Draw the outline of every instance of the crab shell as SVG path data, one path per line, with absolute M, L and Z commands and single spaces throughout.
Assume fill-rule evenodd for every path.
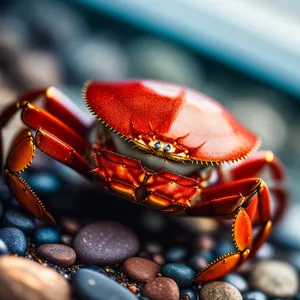
M 258 148 L 260 141 L 256 136 L 229 113 L 222 105 L 205 95 L 197 91 L 178 85 L 164 82 L 147 80 L 138 81 L 106 82 L 90 81 L 84 86 L 83 94 L 88 106 L 100 120 L 124 138 L 134 143 L 142 150 L 156 152 L 149 146 L 151 142 L 160 141 L 171 144 L 173 149 L 166 157 L 177 160 L 185 160 L 209 163 L 216 163 L 231 162 L 246 158 L 250 153 Z

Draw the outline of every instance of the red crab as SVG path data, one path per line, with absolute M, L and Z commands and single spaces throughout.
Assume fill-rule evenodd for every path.
M 32 163 L 35 145 L 46 154 L 74 169 L 86 177 L 102 185 L 106 190 L 129 200 L 170 214 L 206 217 L 212 217 L 218 220 L 233 220 L 232 236 L 236 251 L 226 254 L 210 264 L 196 276 L 195 280 L 201 282 L 209 281 L 223 276 L 238 266 L 248 258 L 253 257 L 259 248 L 268 238 L 273 222 L 278 220 L 284 209 L 286 200 L 285 192 L 280 184 L 284 177 L 280 161 L 269 151 L 256 152 L 261 141 L 249 130 L 243 126 L 217 102 L 198 92 L 182 86 L 156 81 L 142 80 L 140 81 L 108 82 L 88 81 L 82 91 L 87 105 L 99 121 L 92 127 L 97 129 L 97 141 L 91 146 L 87 140 L 91 129 L 70 107 L 72 102 L 54 87 L 45 88 L 27 93 L 5 109 L 0 116 L 0 128 L 4 127 L 17 110 L 22 109 L 22 120 L 28 128 L 17 135 L 13 141 L 4 168 L 4 175 L 11 191 L 24 207 L 37 218 L 54 224 L 54 219 L 26 182 L 19 175 Z M 271 217 L 269 188 L 258 175 L 264 167 L 269 168 L 273 179 L 279 183 L 272 189 L 277 202 L 275 214 Z M 43 95 L 43 109 L 32 104 Z M 252 229 L 255 225 L 260 229 L 253 238 Z M 90 155 L 94 155 L 94 164 Z

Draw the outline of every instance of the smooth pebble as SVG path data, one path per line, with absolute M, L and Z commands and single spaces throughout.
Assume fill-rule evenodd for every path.
M 247 282 L 245 278 L 244 278 L 240 275 L 235 273 L 231 273 L 227 275 L 226 275 L 223 280 L 228 283 L 232 284 L 234 286 L 242 293 L 248 290 L 249 288 L 248 282 Z
M 243 300 L 268 300 L 267 296 L 263 293 L 260 291 L 250 291 L 243 294 Z
M 260 261 L 256 263 L 251 271 L 249 281 L 251 286 L 255 289 L 260 290 L 270 297 L 294 297 L 297 293 L 299 286 L 299 280 L 297 272 L 295 268 L 291 265 L 285 262 L 274 260 L 270 260 L 266 261 Z
M 203 286 L 200 291 L 200 300 L 214 300 L 218 299 L 227 300 L 242 300 L 242 296 L 238 289 L 232 285 L 226 282 L 220 281 L 215 281 L 208 283 Z
M 33 231 L 35 227 L 35 222 L 32 216 L 29 214 L 20 210 L 21 209 L 13 208 L 15 209 L 10 209 L 6 211 L 4 215 L 3 222 L 4 226 L 9 227 L 14 227 L 18 228 L 27 234 Z
M 157 276 L 160 271 L 160 265 L 150 260 L 144 258 L 136 257 L 131 257 L 126 260 L 123 264 L 123 270 L 126 276 L 136 282 L 140 283 L 144 283 L 148 282 L 152 280 Z
M 56 272 L 49 268 L 44 267 L 36 263 L 24 258 L 10 256 L 9 258 L 8 256 L 0 258 L 0 300 L 28 300 L 26 299 L 34 300 L 70 300 L 70 287 L 66 280 Z
M 191 300 L 197 300 L 199 299 L 199 295 L 198 294 L 194 288 L 184 288 L 180 290 L 180 296 L 182 299 Z
M 46 244 L 42 245 L 37 249 L 36 254 L 41 257 L 48 261 L 61 267 L 66 267 L 70 266 L 74 264 L 76 260 L 76 254 L 74 250 L 70 247 L 65 245 L 59 244 Z
M 135 255 L 139 248 L 139 242 L 135 234 L 128 228 L 116 222 L 110 221 L 99 221 L 90 224 L 82 228 L 77 234 L 74 239 L 73 246 L 78 256 L 79 261 L 86 264 L 109 265 L 122 262 L 126 259 Z
M 57 229 L 56 229 L 53 227 L 43 227 L 34 231 L 33 236 L 33 241 L 37 247 L 44 244 L 59 244 L 60 242 L 60 234 Z
M 167 262 L 176 263 L 183 262 L 187 255 L 187 251 L 185 248 L 181 247 L 176 247 L 169 249 L 165 254 L 165 258 Z
M 6 255 L 10 252 L 8 252 L 8 248 L 6 244 L 5 244 L 3 240 L 0 239 L 0 256 L 2 255 Z
M 20 229 L 13 227 L 7 227 L 0 229 L 0 238 L 4 241 L 8 248 L 10 252 L 17 254 L 22 256 L 25 255 L 27 248 L 27 242 L 25 234 Z
M 170 264 L 163 265 L 161 269 L 161 274 L 166 277 L 172 278 L 178 285 L 180 287 L 188 287 L 192 285 L 194 278 L 196 274 L 194 270 L 187 266 L 183 264 L 170 263 Z
M 137 298 L 134 294 L 118 283 L 110 279 L 106 276 L 102 274 L 95 271 L 88 269 L 84 268 L 79 270 L 73 278 L 72 282 L 74 291 L 76 295 L 85 300 L 93 299 L 94 300 L 137 300 Z
M 180 295 L 178 286 L 177 285 L 175 281 L 170 278 L 163 277 L 158 277 L 144 285 L 142 292 L 142 295 L 152 300 L 179 300 Z

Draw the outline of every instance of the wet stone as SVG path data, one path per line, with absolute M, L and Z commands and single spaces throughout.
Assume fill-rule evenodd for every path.
M 140 283 L 144 283 L 148 282 L 152 280 L 157 276 L 160 271 L 160 266 L 156 263 L 150 260 L 138 257 L 131 257 L 133 258 L 128 258 L 123 264 L 123 270 L 126 276 L 136 282 Z
M 95 271 L 83 268 L 78 271 L 77 272 L 72 281 L 74 293 L 83 299 L 104 300 L 137 300 L 138 298 L 131 292 L 116 282 L 110 279 L 106 276 Z
M 4 241 L 0 239 L 0 256 L 3 255 L 7 255 L 9 253 L 8 250 L 7 246 L 4 242 Z
M 242 300 L 242 296 L 240 292 L 232 285 L 226 282 L 218 281 L 214 281 L 209 283 L 208 283 L 203 286 L 200 291 L 200 300 L 214 300 L 218 299 L 227 300 L 233 300 L 231 299 L 238 300 Z
M 39 172 L 34 174 L 30 174 L 30 175 L 27 179 L 31 186 L 37 193 L 42 194 L 50 194 L 56 192 L 60 187 L 60 183 L 58 179 L 54 174 L 50 173 L 43 172 Z
M 142 291 L 142 295 L 152 300 L 178 300 L 180 295 L 179 294 L 179 290 L 177 285 L 175 281 L 170 278 L 162 277 L 158 277 L 151 281 L 145 285 Z
M 70 266 L 74 264 L 76 260 L 76 254 L 74 250 L 70 247 L 65 245 L 57 244 L 44 244 L 46 245 L 41 245 L 37 250 L 37 255 L 46 260 L 61 267 L 66 267 Z
M 165 257 L 167 262 L 178 263 L 184 261 L 187 255 L 187 251 L 185 248 L 181 247 L 175 247 L 170 249 L 166 252 Z
M 251 271 L 250 277 L 249 281 L 251 286 L 255 289 L 260 290 L 270 297 L 294 297 L 297 293 L 299 286 L 299 280 L 297 272 L 295 268 L 291 265 L 287 263 L 279 261 L 273 260 L 267 261 L 260 261 L 256 263 Z
M 70 217 L 66 217 L 61 219 L 61 225 L 66 232 L 72 235 L 74 235 L 79 231 L 80 227 L 80 223 L 74 218 Z
M 6 211 L 4 215 L 3 222 L 4 226 L 10 227 L 14 227 L 18 228 L 27 234 L 33 231 L 35 227 L 35 222 L 31 215 L 27 214 L 29 213 L 24 212 L 19 209 L 15 208 L 16 209 L 10 209 Z
M 0 258 L 0 300 L 28 300 L 26 299 L 34 300 L 70 300 L 70 288 L 66 280 L 60 275 L 50 268 L 47 268 L 40 265 L 27 259 L 18 257 L 9 257 L 5 256 L 5 257 Z
M 171 263 L 163 266 L 162 266 L 161 270 L 161 274 L 166 277 L 172 278 L 178 285 L 180 287 L 188 287 L 192 285 L 194 278 L 196 274 L 191 268 L 183 264 L 179 264 Z
M 37 229 L 33 234 L 33 241 L 37 247 L 44 244 L 56 244 L 60 243 L 60 233 L 55 228 L 51 227 L 44 227 Z
M 195 289 L 191 288 L 184 288 L 180 290 L 180 297 L 185 300 L 185 299 L 190 300 L 198 300 L 199 298 L 199 296 Z
M 233 273 L 226 275 L 223 280 L 228 283 L 232 284 L 234 286 L 242 293 L 248 290 L 249 288 L 249 286 L 247 282 L 241 275 Z
M 243 294 L 243 300 L 268 300 L 268 297 L 263 293 L 259 291 L 250 291 Z
M 78 256 L 79 261 L 86 264 L 109 265 L 122 262 L 126 259 L 135 255 L 139 248 L 139 242 L 135 234 L 128 228 L 116 222 L 108 221 L 98 221 L 90 224 L 82 228 L 75 236 L 73 246 Z
M 13 227 L 6 227 L 1 229 L 0 230 L 0 239 L 2 239 L 7 246 L 10 252 L 23 256 L 25 253 L 27 249 L 27 242 L 25 234 L 20 229 Z

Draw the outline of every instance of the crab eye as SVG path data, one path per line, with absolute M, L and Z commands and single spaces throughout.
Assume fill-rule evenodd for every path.
M 168 144 L 164 147 L 164 151 L 167 152 L 171 150 L 171 146 Z
M 160 149 L 161 145 L 161 143 L 159 141 L 154 144 L 154 145 L 156 149 Z

